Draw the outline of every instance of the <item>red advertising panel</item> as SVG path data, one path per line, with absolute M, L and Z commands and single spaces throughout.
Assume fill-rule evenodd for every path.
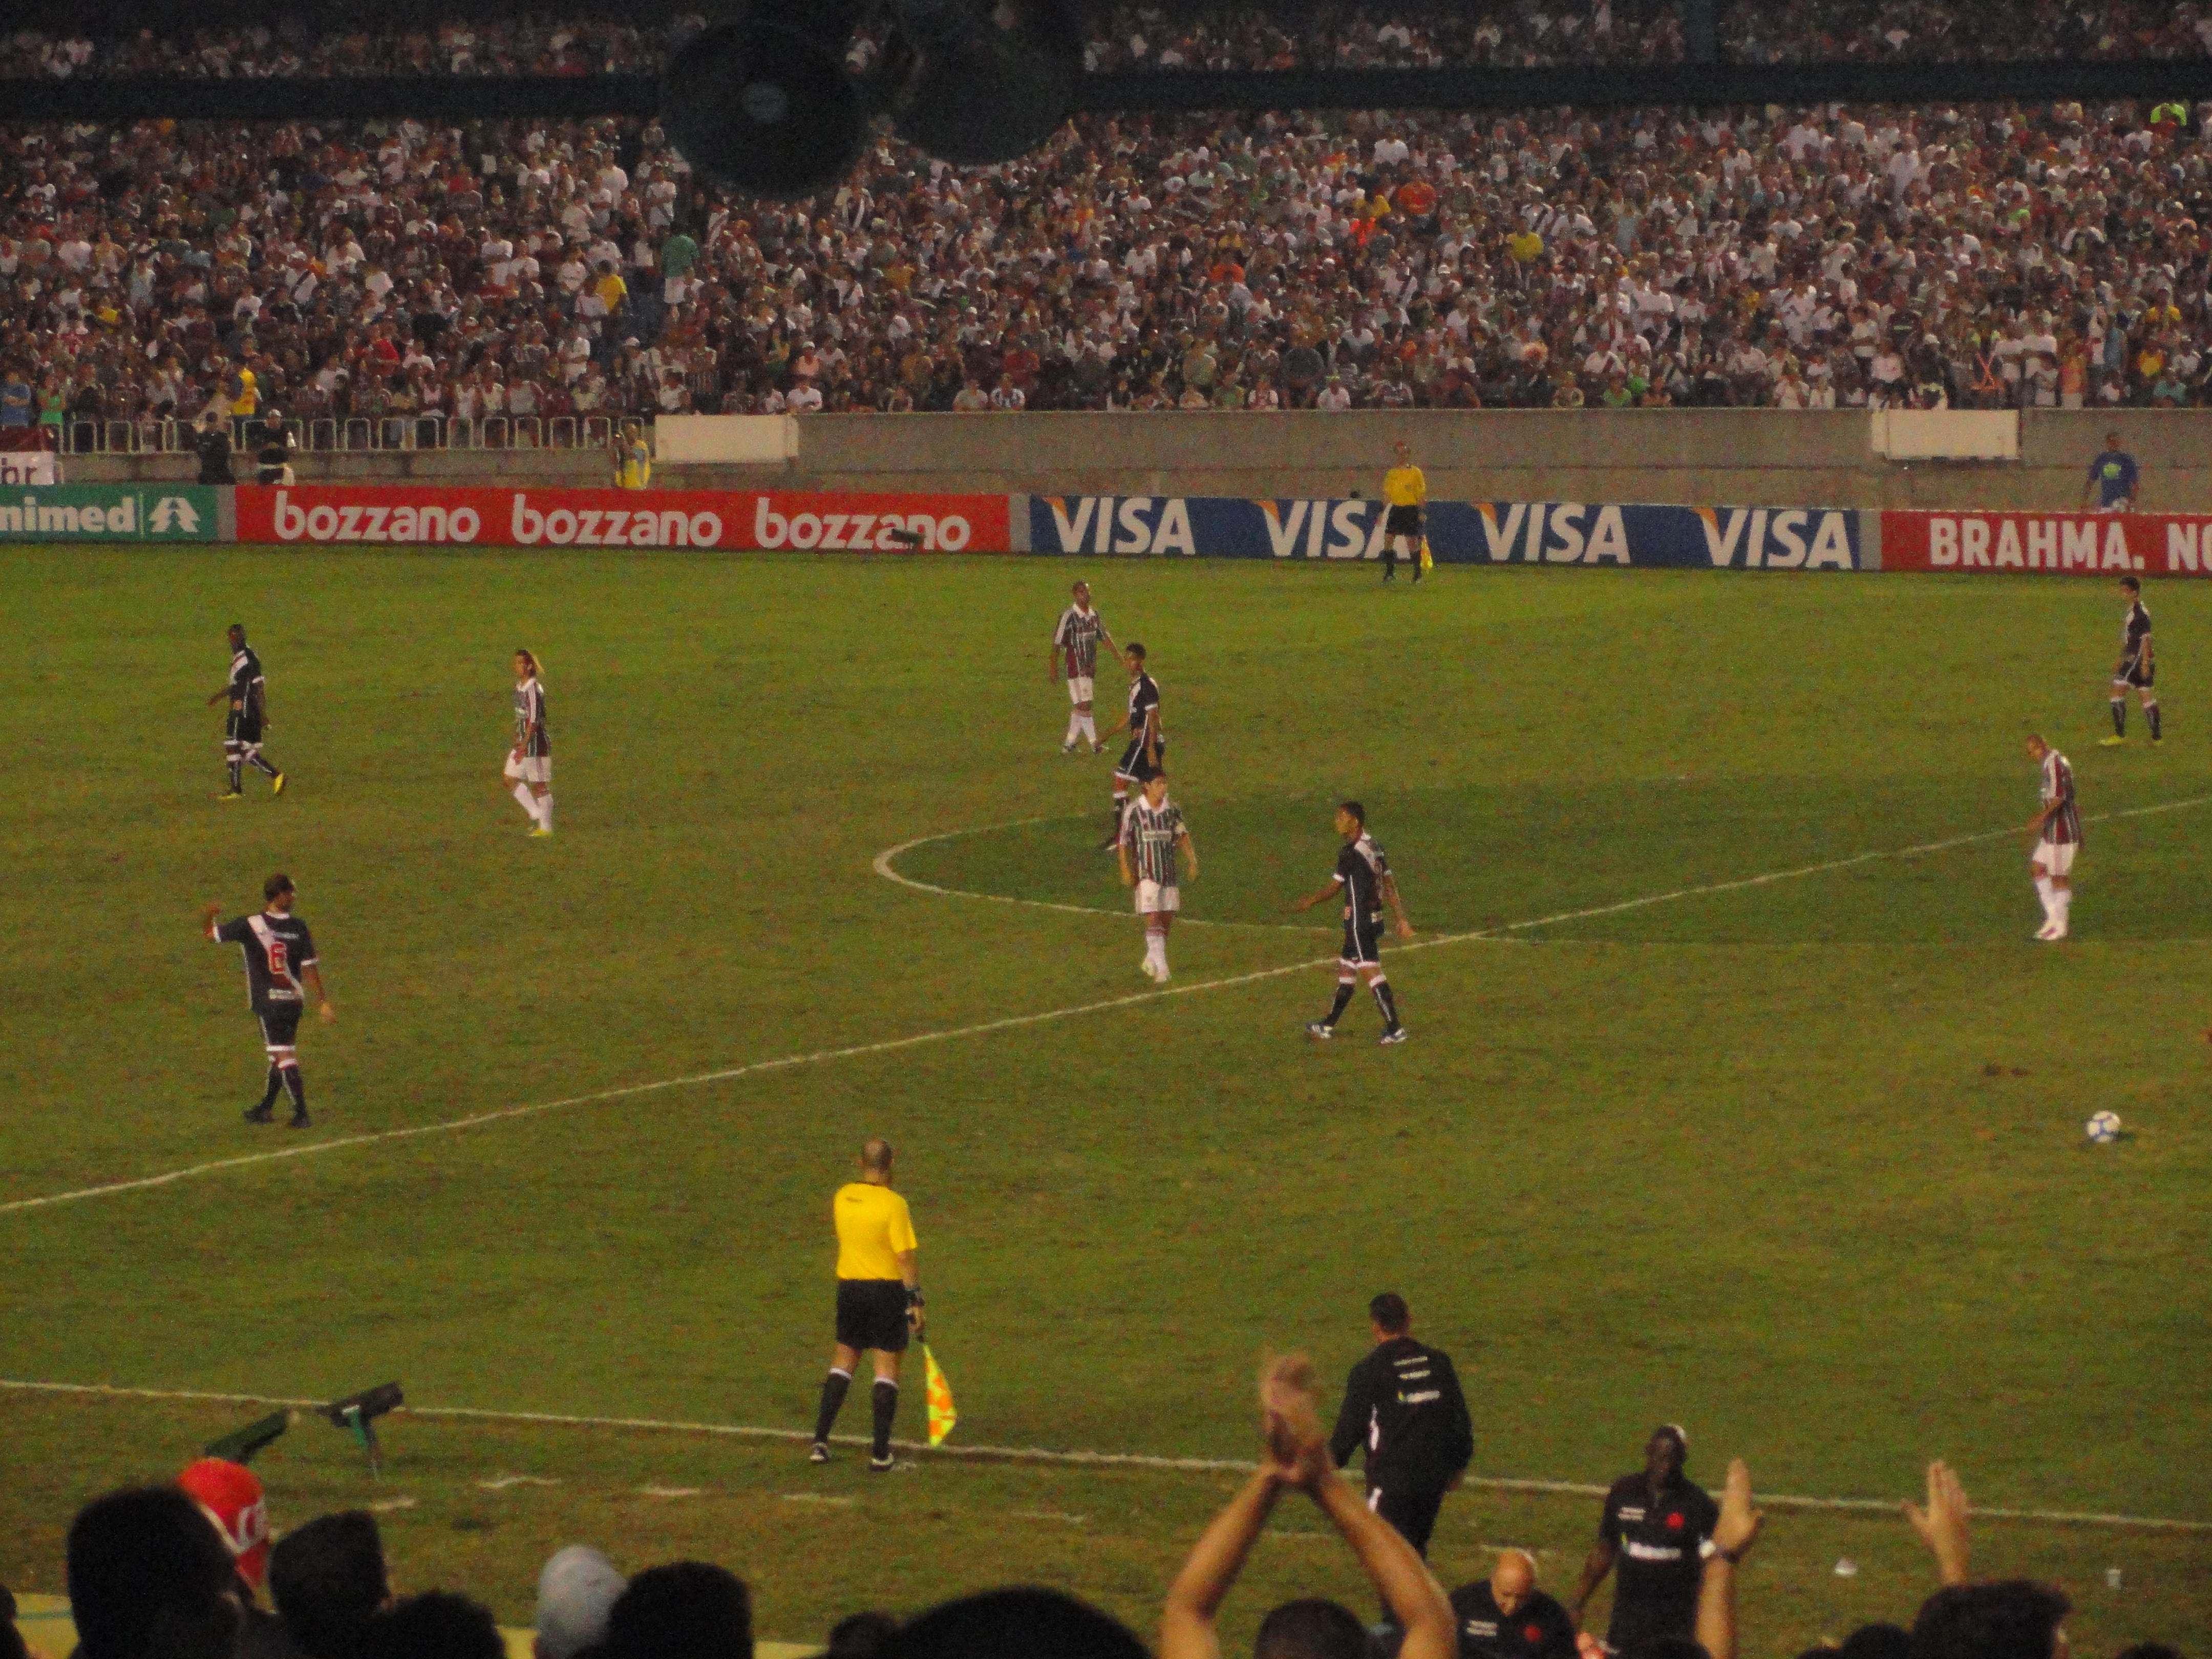
M 237 540 L 242 543 L 344 544 L 439 544 L 497 547 L 701 547 L 738 550 L 1002 553 L 1009 550 L 1007 500 L 1004 495 L 866 495 L 612 489 L 453 488 L 368 484 L 237 489 Z
M 2186 576 L 2212 574 L 2212 515 L 2062 513 L 1884 511 L 1881 567 L 1884 571 L 2046 572 L 2076 574 L 2134 574 Z

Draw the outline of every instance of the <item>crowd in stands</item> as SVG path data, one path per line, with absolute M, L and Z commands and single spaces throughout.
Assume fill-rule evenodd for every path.
M 167 422 L 264 414 L 418 432 L 536 430 L 556 418 L 707 412 L 1466 407 L 2196 406 L 2212 399 L 2209 106 L 2159 103 L 2154 86 L 2133 105 L 1856 109 L 1082 118 L 1018 164 L 950 169 L 883 135 L 842 187 L 802 204 L 734 199 L 693 178 L 653 123 L 17 125 L 0 133 L 0 423 L 149 435 Z M 100 43 L 0 36 L 0 58 L 24 68 L 87 47 L 86 70 L 156 62 L 258 73 L 392 66 L 610 68 L 657 63 L 665 26 L 520 21 L 384 37 L 295 31 Z M 1582 43 L 1673 27 L 1665 11 L 1631 27 L 1602 0 L 1389 16 L 1340 9 L 1295 39 L 1249 9 L 1174 30 L 1149 11 L 1116 13 L 1091 53 L 1099 62 L 1375 62 L 1520 48 L 1521 30 Z M 1850 42 L 1936 40 L 1936 0 L 1866 4 Z M 2118 36 L 2203 48 L 2187 3 Z M 2053 49 L 2107 50 L 2073 32 L 2095 9 L 2051 8 Z M 1747 31 L 1830 14 L 1785 7 Z
M 1680 1454 L 1681 1431 L 1658 1430 L 1649 1468 L 1617 1483 L 1606 1516 L 1612 1528 L 1621 1493 L 1650 1506 L 1630 1517 L 1656 1528 L 1690 1518 L 1667 1573 L 1686 1584 L 1627 1617 L 1632 1589 L 1626 1559 L 1607 1644 L 1539 1587 L 1532 1554 L 1502 1548 L 1493 1571 L 1447 1596 L 1417 1548 L 1340 1476 L 1319 1413 L 1311 1366 L 1294 1357 L 1269 1363 L 1260 1379 L 1260 1465 L 1200 1536 L 1164 1595 L 1155 1648 L 1109 1615 L 1057 1590 L 1016 1588 L 967 1596 L 902 1620 L 884 1611 L 856 1612 L 830 1632 L 826 1659 L 1221 1659 L 1218 1618 L 1253 1546 L 1279 1504 L 1302 1496 L 1316 1505 L 1370 1583 L 1382 1610 L 1380 1622 L 1323 1597 L 1292 1599 L 1260 1621 L 1254 1659 L 1738 1659 L 1737 1584 L 1765 1526 L 1744 1462 L 1731 1462 L 1717 1501 L 1686 1480 L 1679 1458 L 1657 1455 L 1668 1436 Z M 503 1639 L 488 1607 L 449 1589 L 393 1598 L 376 1520 L 362 1510 L 325 1515 L 273 1537 L 259 1481 L 245 1467 L 210 1458 L 191 1466 L 175 1484 L 111 1492 L 78 1512 L 67 1534 L 67 1584 L 82 1659 L 504 1659 Z M 625 1575 L 598 1549 L 570 1545 L 545 1561 L 537 1585 L 535 1659 L 752 1659 L 753 1610 L 747 1586 L 726 1567 L 687 1560 Z M 1940 1462 L 1929 1468 L 1927 1507 L 1905 1510 L 1933 1556 L 1938 1585 L 1906 1626 L 1877 1623 L 1808 1659 L 2067 1659 L 2068 1597 L 2055 1586 L 2027 1580 L 1977 1582 L 1972 1573 L 1968 1499 L 1955 1474 Z M 6 1592 L 0 1589 L 0 1659 L 25 1659 Z M 2121 1659 L 2179 1659 L 2170 1649 L 2141 1646 Z

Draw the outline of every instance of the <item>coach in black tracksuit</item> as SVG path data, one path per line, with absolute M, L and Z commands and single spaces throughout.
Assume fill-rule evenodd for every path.
M 1376 1347 L 1352 1370 L 1329 1448 L 1335 1465 L 1342 1468 L 1359 1445 L 1366 1448 L 1364 1471 L 1370 1509 L 1387 1521 L 1424 1557 L 1444 1494 L 1457 1483 L 1472 1457 L 1473 1443 L 1470 1415 L 1449 1356 L 1415 1341 L 1410 1334 L 1410 1313 L 1402 1297 L 1384 1292 L 1369 1304 Z

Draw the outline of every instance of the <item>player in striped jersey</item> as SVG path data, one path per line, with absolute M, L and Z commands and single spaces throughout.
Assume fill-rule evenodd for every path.
M 533 821 L 532 836 L 550 836 L 553 832 L 552 763 L 546 719 L 545 692 L 539 678 L 539 665 L 532 652 L 519 647 L 513 657 L 516 682 L 514 695 L 515 739 L 504 769 L 504 777 L 513 781 L 513 794 Z
M 1146 926 L 1146 952 L 1141 970 L 1163 985 L 1171 977 L 1166 956 L 1167 933 L 1179 908 L 1178 853 L 1187 867 L 1182 878 L 1194 881 L 1198 870 L 1197 854 L 1179 808 L 1168 801 L 1165 773 L 1155 770 L 1124 815 L 1118 852 L 1122 883 L 1133 890 L 1135 909 Z
M 1092 754 L 1102 750 L 1093 714 L 1094 674 L 1100 643 L 1113 650 L 1113 638 L 1092 605 L 1088 582 L 1079 580 L 1073 585 L 1073 603 L 1060 615 L 1048 653 L 1048 682 L 1057 681 L 1064 667 L 1073 708 L 1062 747 L 1063 753 L 1075 753 L 1079 739 L 1087 739 Z
M 2027 739 L 2027 755 L 2040 767 L 2040 811 L 2028 827 L 2038 836 L 2031 851 L 2031 872 L 2047 920 L 2034 938 L 2049 943 L 2067 938 L 2071 896 L 2071 872 L 2082 836 L 2070 763 L 2038 734 Z

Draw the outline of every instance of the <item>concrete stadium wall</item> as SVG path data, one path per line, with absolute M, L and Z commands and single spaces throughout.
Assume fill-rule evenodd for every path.
M 2087 462 L 2113 428 L 2144 465 L 2146 511 L 2212 510 L 2212 411 L 2035 411 L 2023 418 L 2019 462 L 1893 464 L 1873 454 L 1863 411 L 1678 410 L 1468 411 L 845 416 L 802 417 L 797 461 L 780 465 L 662 465 L 654 480 L 667 488 L 1306 498 L 1375 493 L 1397 437 L 1411 441 L 1437 499 L 1644 501 L 1652 503 L 2055 510 L 2077 504 Z M 607 461 L 594 451 L 376 453 L 299 459 L 301 481 L 510 482 L 586 487 L 608 482 Z M 190 480 L 197 471 L 189 456 L 68 457 L 66 477 L 85 483 Z

